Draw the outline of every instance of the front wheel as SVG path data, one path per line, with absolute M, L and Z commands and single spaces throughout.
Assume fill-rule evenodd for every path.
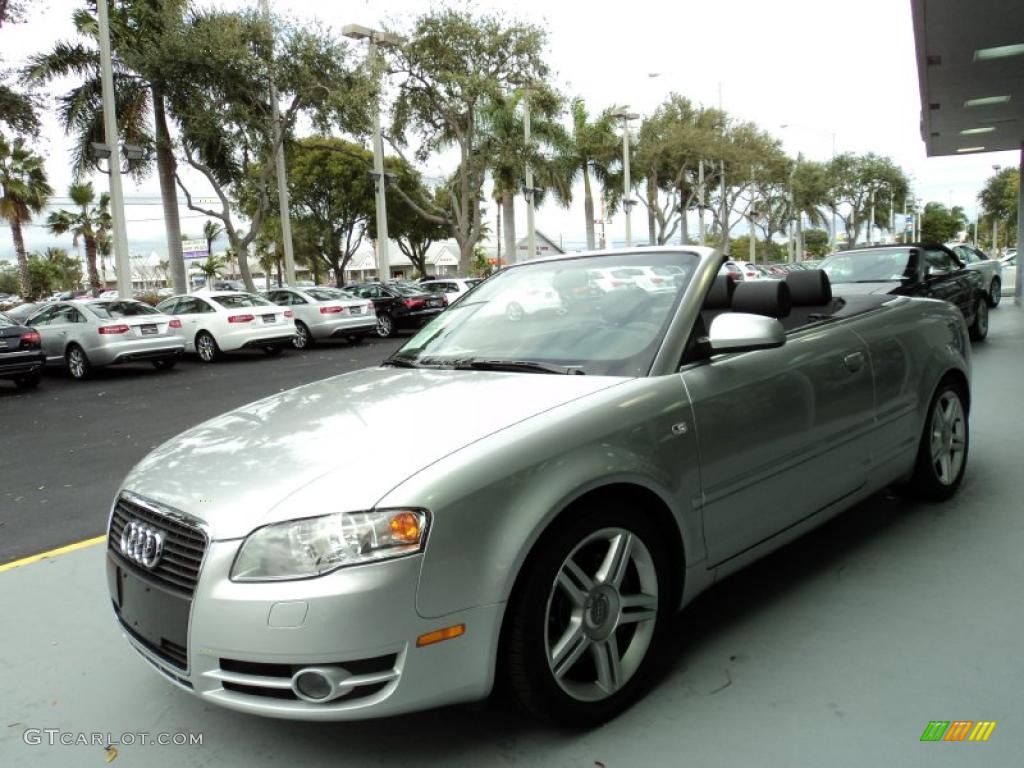
M 979 297 L 976 302 L 974 321 L 969 329 L 970 338 L 975 341 L 983 341 L 987 336 L 989 328 L 989 306 L 986 297 Z
M 82 380 L 86 379 L 90 376 L 92 367 L 84 350 L 78 344 L 70 344 L 67 349 L 65 356 L 68 370 L 72 378 L 76 380 Z
M 296 331 L 295 335 L 292 339 L 292 344 L 295 349 L 300 350 L 304 350 L 313 346 L 315 342 L 309 329 L 303 322 L 295 322 Z
M 599 501 L 587 508 L 579 508 L 547 533 L 524 568 L 522 580 L 514 592 L 506 620 L 504 662 L 512 694 L 527 711 L 559 724 L 576 727 L 594 726 L 614 717 L 634 703 L 650 682 L 671 612 L 671 593 L 665 545 L 655 526 L 636 509 Z
M 215 340 L 211 334 L 205 331 L 200 331 L 195 338 L 195 347 L 197 354 L 202 362 L 207 363 L 212 363 L 218 358 L 220 351 L 218 346 Z
M 383 313 L 378 315 L 377 320 L 377 326 L 376 331 L 378 336 L 382 338 L 388 338 L 395 335 L 394 323 L 392 318 L 389 314 Z
M 944 500 L 952 496 L 960 486 L 965 472 L 969 445 L 969 425 L 962 388 L 953 382 L 945 381 L 939 387 L 932 399 L 919 447 L 914 473 L 909 484 L 910 490 L 918 497 L 933 501 Z
M 1001 291 L 1001 279 L 998 277 L 994 277 L 991 283 L 988 296 L 988 303 L 990 307 L 995 308 L 1000 304 L 1002 294 Z

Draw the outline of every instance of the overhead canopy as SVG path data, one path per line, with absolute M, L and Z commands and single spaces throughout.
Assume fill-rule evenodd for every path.
M 922 114 L 921 129 L 928 156 L 955 155 L 1020 149 L 1024 140 L 1024 0 L 911 0 L 917 57 Z

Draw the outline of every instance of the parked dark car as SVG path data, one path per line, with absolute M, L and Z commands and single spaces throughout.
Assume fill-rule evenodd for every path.
M 381 338 L 394 336 L 402 329 L 419 329 L 446 308 L 447 300 L 443 294 L 433 294 L 418 286 L 399 283 L 351 283 L 342 288 L 361 298 L 372 299 L 377 317 L 377 333 Z
M 869 246 L 836 253 L 823 260 L 819 268 L 827 273 L 836 296 L 864 294 L 888 294 L 945 300 L 957 306 L 963 314 L 973 340 L 982 341 L 988 333 L 988 291 L 980 272 L 968 269 L 949 248 L 936 242 Z
M 4 311 L 7 317 L 16 322 L 23 322 L 39 308 L 44 305 L 34 302 L 27 302 L 18 305 L 10 309 Z
M 4 314 L 0 312 L 0 379 L 12 380 L 18 389 L 26 389 L 33 388 L 39 384 L 46 358 L 42 346 L 40 334 L 31 328 L 21 325 Z

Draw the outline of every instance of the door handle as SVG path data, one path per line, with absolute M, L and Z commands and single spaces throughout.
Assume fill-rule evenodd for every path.
M 860 351 L 846 355 L 843 359 L 843 363 L 849 372 L 857 372 L 863 367 L 864 361 L 864 356 Z

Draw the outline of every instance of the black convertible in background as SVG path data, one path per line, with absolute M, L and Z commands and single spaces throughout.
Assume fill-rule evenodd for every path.
M 447 300 L 443 294 L 434 294 L 421 287 L 404 283 L 381 283 L 369 282 L 346 284 L 342 289 L 359 297 L 373 300 L 377 320 L 377 334 L 382 337 L 396 336 L 399 330 L 419 329 L 447 307 Z
M 989 303 L 983 276 L 977 271 L 968 269 L 949 248 L 936 242 L 869 246 L 831 254 L 818 267 L 826 272 L 837 295 L 846 296 L 860 294 L 889 294 L 945 300 L 957 306 L 963 314 L 973 340 L 980 341 L 987 337 Z
M 22 325 L 0 312 L 0 379 L 11 379 L 19 390 L 33 388 L 39 384 L 46 357 L 42 349 L 40 333 L 31 328 Z

